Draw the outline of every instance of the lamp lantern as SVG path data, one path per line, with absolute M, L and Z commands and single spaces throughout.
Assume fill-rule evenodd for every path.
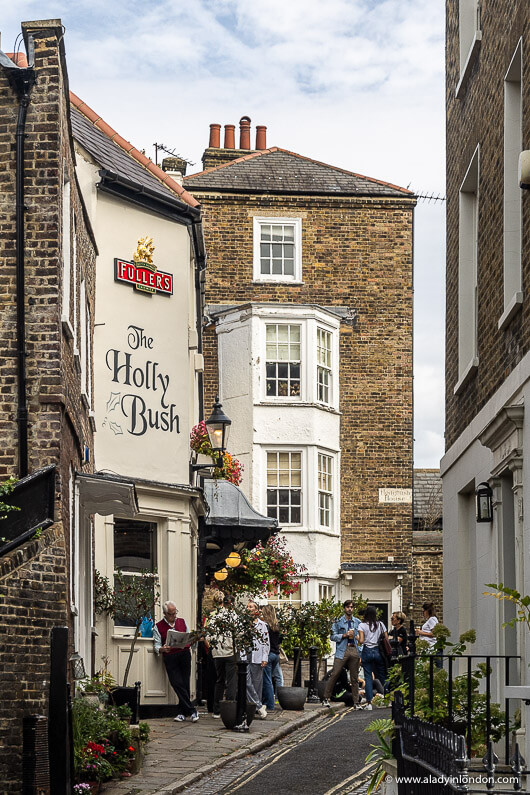
M 226 566 L 233 568 L 237 568 L 241 563 L 241 555 L 237 552 L 233 551 L 228 556 L 225 561 Z
M 488 483 L 483 482 L 478 485 L 475 492 L 476 500 L 476 521 L 483 523 L 491 523 L 493 520 L 493 511 L 492 500 L 493 492 Z
M 222 568 L 214 573 L 214 578 L 218 581 L 224 581 L 228 576 L 228 572 L 226 568 Z
M 226 449 L 231 423 L 231 421 L 222 410 L 222 405 L 219 401 L 219 395 L 216 398 L 211 415 L 205 423 L 213 452 L 217 454 L 218 462 L 217 466 L 222 466 L 222 456 Z
M 69 659 L 71 666 L 72 676 L 74 680 L 80 680 L 86 678 L 86 672 L 83 659 L 78 652 L 74 652 Z

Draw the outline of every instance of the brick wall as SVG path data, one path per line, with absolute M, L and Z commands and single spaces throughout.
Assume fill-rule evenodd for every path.
M 458 99 L 454 96 L 459 77 L 458 0 L 447 0 L 447 75 L 446 94 L 447 116 L 447 249 L 446 392 L 446 448 L 451 445 L 526 353 L 530 343 L 530 303 L 525 299 L 521 310 L 503 330 L 498 330 L 498 322 L 504 310 L 503 287 L 503 155 L 504 77 L 520 37 L 527 41 L 530 30 L 530 14 L 527 0 L 498 0 L 482 4 L 482 39 L 479 52 L 466 87 Z M 477 144 L 480 144 L 479 222 L 478 243 L 478 370 L 457 396 L 453 394 L 458 378 L 458 279 L 459 189 Z M 530 265 L 530 196 L 528 191 L 522 191 L 522 212 L 523 292 L 526 287 Z M 530 149 L 530 65 L 523 45 L 523 149 Z
M 91 465 L 83 464 L 83 445 L 93 449 L 93 435 L 86 400 L 82 397 L 80 357 L 81 346 L 80 283 L 85 279 L 87 302 L 93 320 L 95 247 L 77 187 L 68 119 L 68 89 L 60 22 L 24 23 L 24 31 L 39 30 L 35 35 L 35 66 L 37 77 L 27 114 L 25 149 L 25 198 L 26 350 L 29 456 L 29 472 L 50 464 L 57 464 L 55 524 L 38 542 L 32 541 L 0 560 L 0 623 L 1 631 L 0 728 L 2 792 L 20 792 L 21 773 L 20 758 L 23 714 L 46 713 L 49 660 L 49 633 L 52 626 L 72 624 L 68 605 L 70 512 L 69 507 L 69 481 L 71 471 L 90 471 Z M 17 399 L 15 241 L 15 133 L 19 102 L 4 73 L 0 68 L 0 206 L 2 218 L 0 288 L 0 479 L 18 472 Z M 70 179 L 72 223 L 70 248 L 73 253 L 75 228 L 77 256 L 75 266 L 72 258 L 70 307 L 62 307 L 63 252 L 62 247 L 62 213 L 64 174 Z M 61 324 L 61 314 L 69 315 L 69 324 Z M 76 332 L 73 339 L 68 333 L 69 325 Z
M 412 541 L 412 602 L 414 606 L 409 615 L 405 605 L 404 610 L 407 614 L 407 619 L 413 619 L 418 627 L 424 623 L 421 607 L 424 602 L 433 602 L 436 616 L 441 623 L 443 619 L 443 548 L 442 533 L 438 531 L 414 531 Z
M 342 324 L 340 333 L 341 453 L 342 560 L 358 562 L 387 561 L 388 556 L 410 567 L 412 512 L 410 505 L 379 505 L 378 488 L 388 486 L 412 489 L 412 202 L 404 200 L 215 194 L 204 190 L 194 190 L 204 210 L 204 231 L 208 255 L 205 304 L 231 304 L 251 301 L 297 303 L 314 303 L 324 306 L 346 306 L 357 312 L 356 324 Z M 252 282 L 253 215 L 302 217 L 303 285 L 259 284 Z M 206 406 L 210 405 L 218 383 L 215 331 L 209 328 L 204 337 Z M 404 580 L 405 599 L 410 601 L 411 593 L 409 577 Z

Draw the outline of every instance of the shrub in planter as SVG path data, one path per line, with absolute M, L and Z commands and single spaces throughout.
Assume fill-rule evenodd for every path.
M 94 600 L 96 613 L 102 614 L 106 613 L 113 618 L 120 618 L 127 617 L 134 627 L 134 634 L 129 651 L 129 655 L 124 674 L 123 687 L 127 686 L 128 676 L 133 657 L 135 645 L 140 632 L 140 628 L 145 617 L 154 614 L 154 609 L 159 599 L 159 589 L 157 573 L 149 571 L 143 571 L 136 575 L 125 575 L 118 569 L 114 575 L 114 585 L 112 586 L 107 578 L 102 576 L 96 569 L 94 583 Z

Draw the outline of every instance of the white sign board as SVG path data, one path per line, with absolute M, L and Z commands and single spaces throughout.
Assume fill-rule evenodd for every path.
M 379 488 L 379 503 L 397 503 L 412 504 L 412 489 L 402 488 Z

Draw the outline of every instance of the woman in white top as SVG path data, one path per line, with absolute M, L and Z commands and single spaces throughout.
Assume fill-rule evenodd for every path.
M 431 652 L 436 642 L 436 638 L 433 633 L 434 627 L 439 623 L 437 618 L 434 614 L 434 604 L 431 602 L 425 602 L 422 607 L 425 622 L 420 629 L 416 629 L 416 634 L 418 638 L 427 642 L 429 647 L 428 651 Z M 437 656 L 434 661 L 437 668 L 442 668 L 442 658 Z
M 365 695 L 367 703 L 365 709 L 372 710 L 373 686 L 373 674 L 384 686 L 387 676 L 386 667 L 380 654 L 378 647 L 378 641 L 383 634 L 388 638 L 385 625 L 377 620 L 376 607 L 368 606 L 364 614 L 364 621 L 358 626 L 359 640 L 359 645 L 363 644 L 361 658 L 365 676 Z

